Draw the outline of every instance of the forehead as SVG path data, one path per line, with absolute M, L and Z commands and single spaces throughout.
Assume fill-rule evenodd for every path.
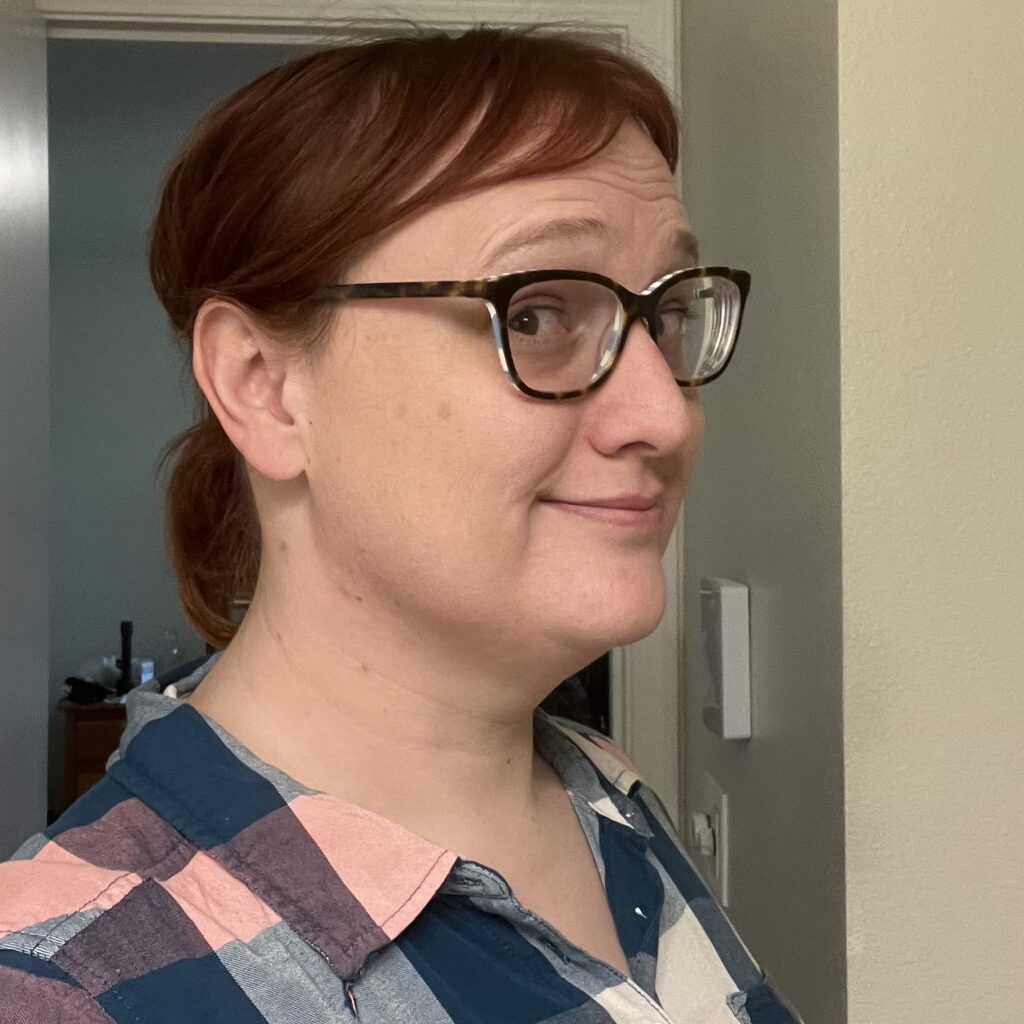
M 554 174 L 516 180 L 472 192 L 426 210 L 379 241 L 357 269 L 363 278 L 367 272 L 375 279 L 403 280 L 477 277 L 519 269 L 532 269 L 559 256 L 564 267 L 570 258 L 583 269 L 616 253 L 627 263 L 640 246 L 675 267 L 680 259 L 697 262 L 689 223 L 672 174 L 661 153 L 640 126 L 627 121 L 608 146 L 586 162 Z

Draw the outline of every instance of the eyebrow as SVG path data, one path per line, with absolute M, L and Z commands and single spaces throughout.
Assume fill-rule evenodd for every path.
M 590 238 L 607 239 L 608 231 L 605 223 L 595 218 L 562 218 L 540 224 L 526 226 L 503 240 L 484 257 L 484 264 L 489 267 L 499 265 L 510 257 L 548 242 L 567 241 L 577 241 Z M 699 245 L 695 236 L 690 230 L 680 229 L 670 238 L 670 250 L 673 259 L 688 260 L 694 266 L 699 265 Z

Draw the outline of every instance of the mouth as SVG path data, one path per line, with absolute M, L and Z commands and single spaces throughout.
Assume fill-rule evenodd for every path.
M 660 495 L 655 497 L 630 496 L 597 501 L 577 502 L 552 499 L 540 499 L 541 503 L 555 510 L 597 523 L 602 523 L 622 528 L 651 531 L 659 528 L 662 521 L 663 509 Z

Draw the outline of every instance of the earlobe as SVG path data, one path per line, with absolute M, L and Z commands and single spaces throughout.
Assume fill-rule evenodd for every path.
M 245 310 L 225 300 L 211 299 L 204 304 L 197 315 L 193 332 L 192 367 L 198 384 L 228 437 L 253 468 L 270 479 L 287 480 L 299 476 L 305 465 L 303 439 L 297 422 L 301 417 L 288 407 L 285 385 L 289 364 L 282 351 Z M 293 391 L 289 391 L 289 401 L 293 400 Z

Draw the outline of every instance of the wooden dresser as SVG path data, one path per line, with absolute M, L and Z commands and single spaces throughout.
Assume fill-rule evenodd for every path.
M 65 717 L 65 774 L 63 807 L 66 808 L 103 776 L 107 759 L 117 747 L 126 723 L 126 710 L 124 704 L 106 703 L 78 704 L 62 699 L 56 706 Z

